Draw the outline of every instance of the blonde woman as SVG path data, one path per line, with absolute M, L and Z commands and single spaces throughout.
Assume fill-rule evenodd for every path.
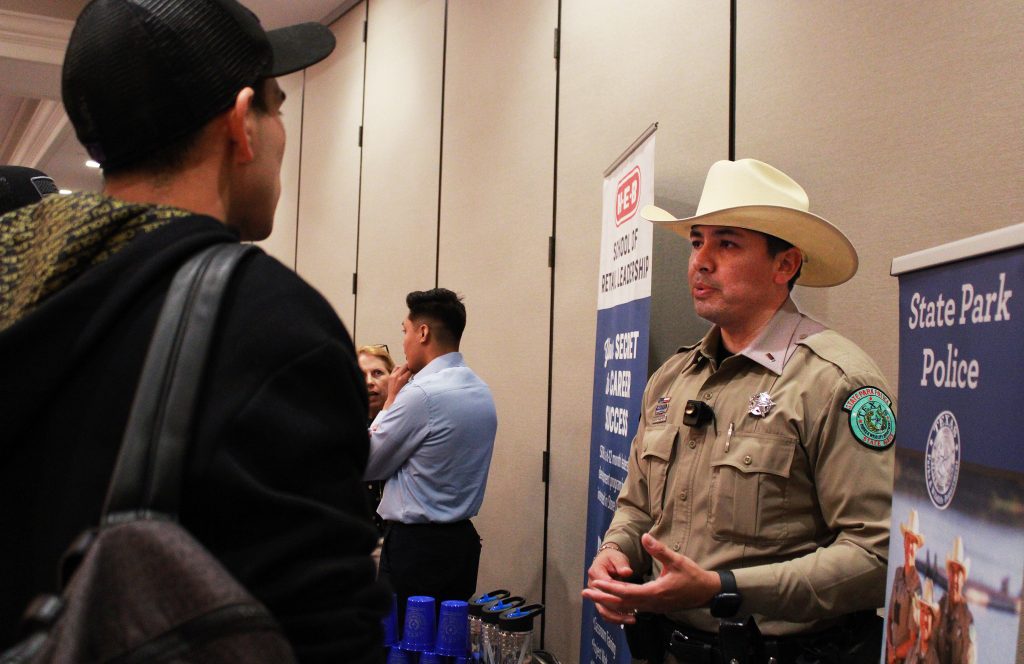
M 357 353 L 358 364 L 364 375 L 369 401 L 368 426 L 381 410 L 388 396 L 388 382 L 389 376 L 395 364 L 386 345 L 365 345 L 358 348 Z M 372 480 L 367 482 L 373 519 L 379 534 L 383 536 L 383 521 L 376 511 L 382 497 L 385 480 Z
M 380 411 L 388 396 L 388 378 L 395 365 L 393 358 L 389 355 L 388 346 L 383 345 L 366 345 L 359 347 L 357 353 L 359 366 L 364 375 L 369 399 L 368 423 L 372 421 Z

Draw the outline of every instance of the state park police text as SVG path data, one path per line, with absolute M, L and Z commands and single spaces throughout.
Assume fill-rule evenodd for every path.
M 1006 272 L 999 272 L 997 289 L 993 282 L 991 290 L 983 290 L 972 283 L 963 283 L 955 297 L 940 292 L 936 297 L 932 298 L 915 291 L 910 299 L 910 314 L 906 322 L 910 330 L 986 324 L 1003 322 L 1011 320 L 1010 300 L 1014 292 L 1006 286 Z M 976 389 L 981 379 L 981 367 L 977 359 L 961 356 L 959 348 L 952 343 L 947 343 L 945 348 L 938 351 L 927 347 L 922 348 L 922 367 L 920 385 L 958 389 Z

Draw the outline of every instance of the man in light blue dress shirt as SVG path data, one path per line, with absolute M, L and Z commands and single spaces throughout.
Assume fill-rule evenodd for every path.
M 482 504 L 497 426 L 496 412 L 490 389 L 464 362 L 459 346 L 466 319 L 465 307 L 455 292 L 442 288 L 411 293 L 406 298 L 409 314 L 402 322 L 406 363 L 395 368 L 389 378 L 389 397 L 370 427 L 371 446 L 365 479 L 387 479 L 378 513 L 386 523 L 380 566 L 381 575 L 390 582 L 398 597 L 400 614 L 404 613 L 406 597 L 417 595 L 434 596 L 438 601 L 469 598 L 475 591 L 481 545 L 479 536 L 470 521 Z

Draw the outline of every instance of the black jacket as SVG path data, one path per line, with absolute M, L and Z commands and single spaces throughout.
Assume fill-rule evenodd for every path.
M 387 591 L 376 583 L 371 556 L 376 541 L 361 477 L 368 453 L 366 392 L 347 332 L 327 302 L 293 272 L 261 252 L 244 260 L 230 285 L 204 382 L 183 495 L 182 524 L 279 618 L 303 662 L 368 662 L 381 660 L 380 620 L 391 605 Z M 185 259 L 209 244 L 238 241 L 236 236 L 213 218 L 192 215 L 135 238 L 111 257 L 81 274 L 0 334 L 0 632 L 0 648 L 15 641 L 18 616 L 34 594 L 55 591 L 58 558 L 78 533 L 97 522 L 147 345 L 171 277 Z

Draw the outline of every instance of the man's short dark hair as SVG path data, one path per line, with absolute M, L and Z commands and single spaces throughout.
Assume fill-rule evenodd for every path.
M 774 257 L 780 253 L 789 249 L 794 248 L 794 245 L 785 240 L 769 234 L 764 234 L 767 242 L 767 248 L 769 256 Z M 788 288 L 791 292 L 800 275 L 803 263 L 802 260 L 800 266 L 788 283 Z
M 450 290 L 442 288 L 436 288 L 425 291 L 415 291 L 408 294 L 406 300 L 409 311 L 409 319 L 413 321 L 427 319 L 438 326 L 433 331 L 439 337 L 439 341 L 457 346 L 461 340 L 466 323 L 466 309 L 459 296 Z
M 200 136 L 206 125 L 194 130 L 135 161 L 115 167 L 104 168 L 104 176 L 115 176 L 122 173 L 137 172 L 156 176 L 173 174 L 180 171 L 185 165 L 190 152 L 196 145 Z M 254 93 L 251 104 L 253 111 L 258 114 L 265 115 L 269 112 L 269 107 L 264 80 L 260 80 L 253 84 Z

